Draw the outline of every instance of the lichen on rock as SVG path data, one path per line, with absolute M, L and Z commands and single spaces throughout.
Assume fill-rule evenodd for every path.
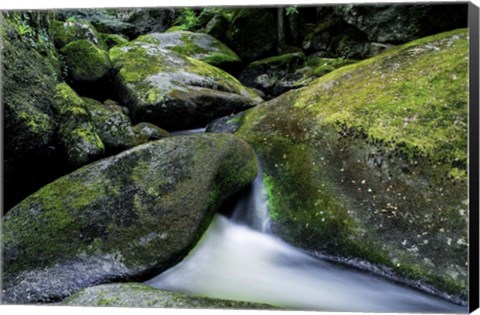
M 224 44 L 208 34 L 188 32 L 189 31 L 175 31 L 177 32 L 159 33 L 154 33 L 141 36 L 135 40 L 141 42 L 146 42 L 157 45 L 163 49 L 171 50 L 180 54 L 186 56 L 199 60 L 223 69 L 235 68 L 233 67 L 238 66 L 241 61 L 235 52 L 234 52 Z
M 430 285 L 431 291 L 464 304 L 467 294 L 468 213 L 467 172 L 468 36 L 466 30 L 456 30 L 411 42 L 391 49 L 376 57 L 338 69 L 318 79 L 305 88 L 290 92 L 248 111 L 234 121 L 236 135 L 250 143 L 258 153 L 264 172 L 264 182 L 268 195 L 269 212 L 275 232 L 288 241 L 313 253 L 321 252 L 338 257 L 355 257 L 390 268 L 391 272 L 412 281 L 414 286 Z

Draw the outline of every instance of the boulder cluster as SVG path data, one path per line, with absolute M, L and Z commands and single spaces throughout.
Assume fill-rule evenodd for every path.
M 366 261 L 412 285 L 461 304 L 467 300 L 468 206 L 467 185 L 468 45 L 466 4 L 419 5 L 396 5 L 251 8 L 158 9 L 95 9 L 23 12 L 7 12 L 0 17 L 2 49 L 2 95 L 4 139 L 4 214 L 2 219 L 3 301 L 7 303 L 51 303 L 124 306 L 269 308 L 267 305 L 190 297 L 134 284 L 107 283 L 144 281 L 181 261 L 196 244 L 225 200 L 254 180 L 261 162 L 273 233 L 313 255 L 320 254 L 346 264 Z M 206 128 L 207 134 L 175 136 L 172 131 Z

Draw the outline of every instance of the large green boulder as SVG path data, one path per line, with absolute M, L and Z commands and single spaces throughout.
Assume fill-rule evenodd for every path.
M 145 42 L 157 45 L 160 48 L 174 51 L 178 53 L 207 63 L 223 69 L 232 69 L 239 66 L 241 61 L 235 52 L 234 52 L 224 44 L 210 35 L 202 33 L 196 33 L 185 31 L 175 31 L 177 32 L 159 33 L 154 33 L 141 36 L 135 40 L 139 42 Z
M 62 301 L 59 305 L 74 306 L 99 306 L 122 307 L 145 307 L 176 308 L 229 309 L 274 309 L 275 307 L 265 304 L 228 300 L 194 296 L 185 295 L 187 294 L 159 290 L 143 284 L 135 283 L 127 283 L 123 284 L 109 284 L 92 287 L 85 289 Z
M 87 40 L 78 40 L 70 43 L 61 49 L 60 51 L 64 58 L 67 75 L 67 79 L 71 85 L 77 89 L 94 95 L 103 94 L 108 94 L 110 91 L 102 91 L 109 88 L 111 76 L 111 64 L 108 53 L 91 42 Z
M 255 153 L 246 143 L 231 135 L 206 134 L 200 135 L 172 137 L 141 145 L 117 155 L 86 166 L 49 184 L 22 201 L 4 216 L 2 224 L 3 286 L 2 299 L 4 303 L 54 302 L 79 290 L 93 285 L 120 280 L 144 281 L 179 262 L 195 245 L 208 226 L 216 211 L 225 199 L 253 180 L 257 174 L 257 165 Z
M 253 146 L 263 167 L 263 179 L 268 195 L 269 214 L 274 232 L 286 240 L 313 253 L 321 252 L 347 262 L 353 257 L 383 266 L 387 272 L 408 279 L 412 285 L 419 287 L 433 287 L 432 292 L 465 302 L 468 288 L 468 228 L 467 151 L 468 88 L 468 36 L 466 30 L 457 30 L 412 42 L 392 49 L 376 57 L 338 69 L 318 79 L 305 88 L 290 92 L 224 122 L 225 130 L 236 130 L 235 134 Z
M 131 117 L 136 122 L 150 122 L 166 129 L 185 129 L 205 126 L 208 122 L 216 118 L 243 110 L 258 104 L 261 100 L 256 94 L 244 86 L 232 76 L 221 70 L 204 62 L 163 49 L 154 44 L 138 41 L 133 41 L 125 45 L 115 46 L 110 51 L 110 57 L 116 70 L 116 82 L 121 102 L 130 108 Z
M 272 54 L 276 52 L 277 42 L 277 32 L 276 9 L 264 8 L 244 8 L 235 12 L 232 21 L 229 26 L 227 36 L 227 45 L 233 49 L 244 61 L 249 62 Z

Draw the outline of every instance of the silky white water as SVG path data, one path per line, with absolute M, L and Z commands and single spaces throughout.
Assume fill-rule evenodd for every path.
M 268 228 L 267 209 L 264 190 L 260 173 L 247 196 L 243 196 L 236 205 L 231 219 L 217 214 L 206 233 L 195 249 L 179 264 L 146 282 L 151 286 L 162 289 L 189 293 L 202 296 L 265 303 L 289 309 L 312 310 L 379 312 L 408 312 L 467 313 L 467 308 L 453 304 L 438 298 L 398 284 L 374 275 L 334 264 L 309 256 L 300 250 L 265 232 Z

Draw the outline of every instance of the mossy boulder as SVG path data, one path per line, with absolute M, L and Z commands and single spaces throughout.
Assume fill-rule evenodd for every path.
M 195 33 L 187 31 L 175 31 L 177 32 L 159 33 L 154 33 L 141 36 L 135 40 L 139 42 L 145 42 L 157 45 L 160 48 L 174 51 L 182 55 L 206 62 L 207 63 L 226 70 L 235 68 L 239 66 L 241 61 L 235 52 L 234 52 L 224 44 L 210 35 L 201 33 Z
M 89 94 L 108 94 L 110 91 L 102 91 L 102 89 L 107 89 L 111 82 L 111 64 L 108 53 L 91 42 L 87 40 L 78 40 L 70 43 L 61 49 L 60 51 L 64 58 L 67 72 L 67 79 L 72 86 L 82 91 L 90 91 Z
M 233 49 L 244 61 L 248 62 L 265 57 L 274 53 L 277 45 L 277 34 L 276 9 L 264 8 L 244 8 L 235 12 L 232 20 L 229 26 L 227 36 L 227 45 Z
M 85 40 L 89 41 L 95 45 L 102 45 L 101 38 L 94 26 L 87 21 L 79 20 L 73 21 L 53 21 L 51 25 L 51 32 L 53 35 L 54 42 L 57 49 L 60 49 L 72 42 L 79 40 Z
M 58 133 L 59 141 L 62 146 L 69 164 L 76 167 L 86 164 L 100 157 L 104 154 L 105 146 L 97 133 L 90 114 L 85 105 L 85 102 L 65 83 L 61 83 L 56 86 L 55 101 L 55 107 L 58 113 L 60 126 Z
M 202 297 L 186 295 L 186 294 L 160 290 L 151 287 L 147 285 L 136 283 L 126 283 L 124 284 L 111 284 L 101 285 L 85 289 L 62 301 L 59 305 L 74 306 L 99 306 L 122 307 L 149 307 L 172 308 L 187 308 L 191 309 L 195 308 L 210 309 L 275 309 L 275 307 L 265 304 Z
M 84 106 L 90 115 L 90 119 L 95 127 L 96 132 L 107 149 L 114 152 L 130 148 L 141 143 L 141 142 L 132 125 L 130 118 L 124 114 L 121 107 L 113 105 L 107 106 L 93 99 L 83 98 Z
M 139 146 L 117 155 L 86 166 L 47 185 L 17 205 L 4 216 L 2 224 L 3 284 L 2 300 L 6 303 L 24 303 L 56 301 L 92 285 L 121 280 L 144 281 L 177 263 L 191 250 L 207 228 L 216 211 L 225 199 L 253 180 L 258 172 L 255 153 L 246 143 L 231 135 L 202 135 L 171 137 Z
M 457 30 L 412 42 L 392 49 L 376 57 L 338 69 L 318 79 L 305 88 L 290 92 L 250 110 L 230 121 L 236 135 L 250 143 L 257 153 L 263 168 L 263 179 L 268 195 L 269 214 L 274 232 L 286 240 L 312 253 L 321 252 L 347 262 L 353 257 L 386 267 L 391 273 L 409 280 L 411 285 L 424 288 L 429 287 L 429 291 L 464 304 L 468 295 L 468 209 L 467 168 L 468 70 L 468 36 L 466 30 Z
M 84 21 L 94 26 L 96 30 L 103 33 L 120 34 L 124 35 L 128 37 L 135 35 L 135 26 L 132 24 L 125 21 L 122 17 L 124 17 L 126 11 L 129 12 L 135 9 L 104 9 L 96 8 L 94 9 L 77 9 L 59 10 L 55 12 L 57 19 L 66 22 L 80 22 Z
M 150 138 L 140 133 L 133 127 L 130 119 L 124 112 L 124 108 L 109 99 L 103 104 L 93 99 L 79 97 L 77 93 L 66 83 L 58 83 L 55 99 L 55 108 L 58 113 L 59 121 L 59 127 L 58 138 L 63 147 L 64 155 L 71 166 L 76 167 L 87 164 L 107 155 L 111 155 L 140 144 L 147 142 Z
M 140 41 L 134 41 L 124 45 L 113 47 L 110 51 L 110 57 L 116 70 L 116 82 L 121 102 L 129 107 L 132 119 L 136 122 L 150 122 L 166 129 L 185 129 L 205 126 L 208 122 L 216 118 L 249 108 L 262 101 L 259 97 L 233 77 L 220 69 L 198 60 L 178 54 L 172 51 L 161 49 L 157 45 Z
M 52 106 L 55 87 L 59 80 L 60 74 L 60 63 L 50 38 L 46 37 L 43 42 L 39 42 L 35 32 L 46 32 L 46 27 L 36 26 L 35 31 L 21 35 L 19 31 L 19 24 L 34 30 L 28 23 L 47 19 L 43 13 L 24 13 L 11 12 L 0 15 L 0 26 L 2 53 L 2 60 L 1 64 L 2 76 L 1 81 L 2 95 L 1 99 L 3 112 L 2 126 L 4 133 L 4 140 L 2 148 L 4 153 L 4 187 L 4 211 L 7 211 L 18 202 L 42 186 L 55 178 L 59 167 L 55 168 L 58 150 L 54 143 L 57 126 L 56 120 Z M 32 45 L 36 45 L 37 49 L 32 49 Z M 23 20 L 27 16 L 30 20 Z

